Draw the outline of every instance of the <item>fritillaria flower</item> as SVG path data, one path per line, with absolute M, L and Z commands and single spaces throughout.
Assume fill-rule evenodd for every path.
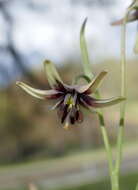
M 33 88 L 22 82 L 17 82 L 17 85 L 20 87 L 29 94 L 37 98 L 45 100 L 56 100 L 56 102 L 52 109 L 57 109 L 57 112 L 59 116 L 61 123 L 65 125 L 64 126 L 66 129 L 71 124 L 79 123 L 83 121 L 83 117 L 82 108 L 83 107 L 89 110 L 96 108 L 101 108 L 113 105 L 125 100 L 123 97 L 112 98 L 108 99 L 96 99 L 90 95 L 94 94 L 102 81 L 104 77 L 107 73 L 106 71 L 102 71 L 98 76 L 89 83 L 85 85 L 68 85 L 64 83 L 63 82 L 60 77 L 53 63 L 49 61 L 45 61 L 44 64 L 44 68 L 47 75 L 48 81 L 52 89 L 48 90 L 41 90 Z
M 133 0 L 131 4 L 128 8 L 128 14 L 126 19 L 126 23 L 135 22 L 133 21 L 138 21 L 138 0 Z M 113 22 L 110 24 L 114 26 L 120 25 L 123 25 L 125 17 L 121 19 Z M 137 55 L 138 51 L 138 32 L 137 30 L 136 37 L 136 41 L 134 47 L 134 53 L 136 53 Z
M 129 23 L 130 22 L 137 21 L 138 19 L 138 0 L 133 0 L 133 1 L 129 7 L 127 8 L 131 10 L 130 11 L 127 17 L 127 22 Z M 113 22 L 111 24 L 115 26 L 116 25 L 122 25 L 124 20 L 124 18 L 121 19 Z

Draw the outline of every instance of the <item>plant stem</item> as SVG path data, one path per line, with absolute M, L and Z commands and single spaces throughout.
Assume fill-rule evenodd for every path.
M 112 154 L 111 145 L 110 145 L 108 136 L 107 131 L 105 127 L 105 123 L 103 114 L 101 110 L 98 112 L 98 115 L 100 126 L 103 139 L 106 152 L 108 161 L 110 176 L 112 175 L 113 169 L 113 165 Z M 100 94 L 97 90 L 96 95 L 97 96 L 95 97 L 100 98 Z
M 113 169 L 112 154 L 111 147 L 109 141 L 109 140 L 105 126 L 103 114 L 100 112 L 99 111 L 98 116 L 100 124 L 101 132 L 102 134 L 105 147 L 108 161 L 109 167 L 110 177 L 112 174 Z
M 113 170 L 111 177 L 111 189 L 114 190 L 119 190 L 119 178 L 118 174 L 114 171 Z
M 100 111 L 99 110 L 98 115 L 99 121 L 102 135 L 106 151 L 109 166 L 109 170 L 111 181 L 112 190 L 119 190 L 115 187 L 118 187 L 118 179 L 114 174 L 113 169 L 113 162 L 112 155 L 111 144 L 110 146 L 108 135 L 105 126 L 104 117 L 102 112 Z M 82 57 L 83 63 L 83 71 L 86 76 L 90 79 L 94 78 L 93 77 L 93 74 L 91 70 L 88 51 L 87 48 L 87 46 L 84 34 L 85 30 L 85 27 L 87 19 L 85 19 L 81 28 L 80 35 L 80 45 Z M 100 97 L 100 95 L 98 91 L 97 90 L 96 95 L 99 99 Z
M 129 12 L 132 9 L 128 9 L 125 15 L 125 17 L 123 23 L 121 35 L 121 95 L 122 97 L 126 97 L 127 93 L 126 79 L 127 79 L 126 72 L 126 25 L 127 19 Z M 118 135 L 117 142 L 117 157 L 116 161 L 115 170 L 118 176 L 119 176 L 120 171 L 120 167 L 122 158 L 123 140 L 124 134 L 124 130 L 125 122 L 124 124 L 125 116 L 126 102 L 124 102 L 120 104 L 120 119 Z
M 119 188 L 118 177 L 114 171 L 113 161 L 112 154 L 111 145 L 110 145 L 108 136 L 107 131 L 105 127 L 105 123 L 103 114 L 101 110 L 98 113 L 98 115 L 100 126 L 103 139 L 106 152 L 108 161 L 109 169 L 111 184 L 111 186 L 112 190 L 119 190 Z M 96 92 L 96 95 L 99 99 L 100 97 L 100 96 L 99 92 Z

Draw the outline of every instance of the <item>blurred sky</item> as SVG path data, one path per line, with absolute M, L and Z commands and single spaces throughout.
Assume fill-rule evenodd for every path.
M 80 56 L 79 41 L 79 35 L 80 27 L 85 17 L 88 17 L 88 21 L 86 31 L 86 37 L 88 42 L 89 50 L 91 56 L 94 61 L 99 61 L 103 58 L 112 57 L 119 57 L 120 53 L 120 27 L 111 27 L 110 22 L 115 20 L 123 16 L 125 9 L 131 2 L 131 0 L 114 0 L 112 4 L 110 3 L 106 6 L 94 3 L 93 4 L 94 0 L 88 0 L 84 1 L 78 0 L 24 0 L 26 1 L 19 0 L 14 0 L 8 4 L 8 8 L 11 15 L 14 20 L 13 25 L 12 31 L 13 35 L 13 41 L 15 45 L 18 50 L 24 57 L 25 60 L 30 59 L 29 66 L 34 65 L 40 64 L 42 60 L 47 59 L 53 60 L 58 64 L 63 62 L 65 60 L 74 58 L 78 59 L 78 56 Z M 128 25 L 128 32 L 129 36 L 128 43 L 128 50 L 129 56 L 134 56 L 132 51 L 135 39 L 136 29 L 136 22 Z M 7 43 L 6 31 L 6 27 L 1 12 L 0 15 L 0 44 L 3 45 Z M 12 62 L 7 55 L 0 58 L 0 64 L 8 65 L 8 68 L 12 67 Z M 4 61 L 6 58 L 8 61 Z

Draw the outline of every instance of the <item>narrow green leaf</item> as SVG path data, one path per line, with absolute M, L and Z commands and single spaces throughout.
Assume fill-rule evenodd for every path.
M 48 60 L 45 60 L 44 63 L 44 70 L 47 76 L 48 81 L 51 87 L 54 87 L 57 83 L 57 81 L 63 82 L 62 81 L 58 73 L 56 68 L 52 62 Z
M 90 78 L 91 79 L 93 78 L 93 74 L 92 74 L 90 65 L 88 52 L 87 47 L 86 41 L 85 38 L 85 30 L 87 19 L 88 18 L 86 18 L 83 23 L 80 31 L 80 45 L 82 57 L 83 65 L 84 74 Z

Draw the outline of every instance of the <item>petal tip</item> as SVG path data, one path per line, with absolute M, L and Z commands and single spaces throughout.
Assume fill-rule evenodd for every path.
M 101 71 L 104 73 L 102 74 L 107 74 L 109 72 L 106 70 Z
M 45 59 L 44 64 L 51 64 L 51 61 L 50 60 L 46 60 Z
M 88 18 L 86 17 L 83 22 L 82 25 L 81 30 L 81 34 L 83 34 L 85 29 L 85 28 Z
M 84 20 L 83 25 L 86 25 L 88 18 L 87 16 Z
M 16 81 L 16 85 L 19 86 L 23 83 L 19 81 Z
M 120 101 L 125 101 L 126 99 L 126 97 L 120 97 Z

